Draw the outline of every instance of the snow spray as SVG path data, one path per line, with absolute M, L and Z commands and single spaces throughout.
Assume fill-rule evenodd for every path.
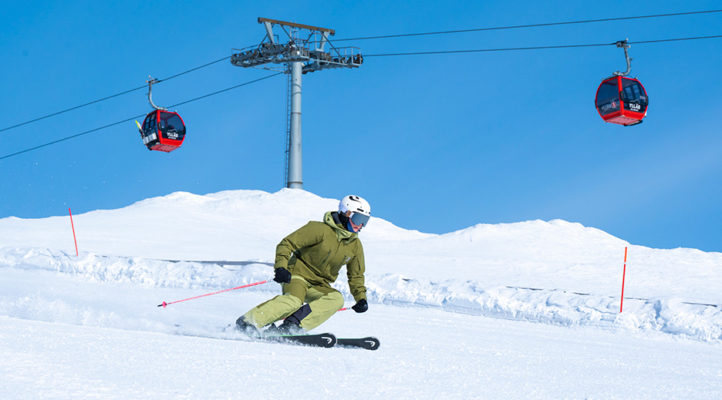
M 78 253 L 78 249 L 75 231 L 73 222 L 71 209 L 69 207 L 69 212 L 71 224 L 75 246 L 76 252 L 76 258 L 79 254 Z
M 620 313 L 622 313 L 623 306 L 624 290 L 625 279 L 626 273 L 627 253 L 627 248 L 625 245 L 624 260 L 623 276 L 622 283 L 622 288 L 620 304 Z

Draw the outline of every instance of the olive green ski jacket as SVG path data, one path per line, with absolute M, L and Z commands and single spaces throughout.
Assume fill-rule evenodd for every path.
M 328 286 L 336 280 L 342 266 L 346 264 L 348 280 L 351 293 L 356 301 L 366 298 L 366 290 L 364 278 L 365 266 L 363 247 L 357 233 L 350 232 L 341 226 L 336 212 L 327 212 L 324 216 L 324 222 L 312 221 L 285 237 L 276 247 L 275 268 L 286 268 L 294 275 L 298 275 L 313 285 L 319 285 Z

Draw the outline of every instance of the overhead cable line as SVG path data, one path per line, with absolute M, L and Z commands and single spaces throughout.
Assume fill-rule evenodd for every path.
M 141 114 L 99 127 L 85 131 L 66 137 L 26 149 L 0 157 L 0 160 L 2 160 L 39 149 L 82 136 L 101 130 L 128 122 L 144 117 L 147 114 Z M 238 88 L 244 86 L 274 77 L 284 73 L 282 72 L 269 75 L 224 89 L 191 99 L 172 105 L 169 108 L 175 107 L 202 99 Z
M 452 50 L 441 50 L 429 51 L 407 52 L 391 53 L 369 54 L 364 54 L 364 57 L 373 57 L 396 56 L 419 55 L 447 54 L 460 53 L 492 52 L 515 51 L 531 50 L 554 49 L 570 48 L 593 47 L 608 46 L 610 43 L 605 43 L 601 44 L 577 44 L 565 45 L 543 46 L 521 47 L 500 48 L 478 49 Z
M 674 38 L 664 39 L 652 40 L 628 42 L 630 44 L 648 44 L 657 43 L 670 42 L 681 41 L 696 40 L 711 39 L 718 38 L 722 38 L 722 35 L 709 35 L 707 36 L 688 37 L 684 38 Z
M 631 20 L 682 16 L 689 15 L 720 13 L 722 9 L 716 10 L 709 10 L 686 12 L 659 14 L 624 17 L 615 17 L 595 19 L 542 23 L 491 27 L 487 27 L 453 30 L 395 34 L 372 36 L 335 39 L 335 41 L 367 40 L 374 39 L 380 39 L 423 36 L 449 34 L 466 33 L 473 32 L 516 29 L 542 27 L 546 27 L 577 24 L 594 23 Z
M 147 88 L 147 85 L 143 85 L 101 98 L 82 104 L 45 115 L 20 123 L 0 129 L 0 133 L 6 131 L 48 118 L 52 117 L 91 105 L 130 93 L 139 90 Z M 157 83 L 172 79 L 226 60 L 230 58 L 230 55 L 222 58 L 190 69 L 162 79 L 157 80 Z
M 216 95 L 222 93 L 244 86 L 273 77 L 278 75 L 285 74 L 285 72 L 277 72 L 270 75 L 240 84 L 227 88 L 223 89 L 207 94 L 172 105 L 168 108 L 173 108 L 179 106 L 199 100 Z
M 424 55 L 443 54 L 466 53 L 489 52 L 518 51 L 553 49 L 576 48 L 591 47 L 616 46 L 617 41 L 610 43 L 584 44 L 555 45 L 547 46 L 514 47 L 504 48 L 474 49 L 450 50 L 421 51 L 413 52 L 384 53 L 374 54 L 364 54 L 364 57 L 406 56 L 413 55 Z M 675 38 L 628 42 L 630 44 L 647 44 L 669 42 L 694 40 L 713 39 L 722 38 L 722 35 L 712 35 L 708 36 L 703 36 L 680 38 Z
M 428 51 L 397 53 L 365 54 L 364 57 L 402 56 L 417 55 L 446 54 L 488 52 L 516 51 L 554 49 L 593 47 L 611 46 L 616 45 L 616 41 L 612 43 L 580 44 L 540 46 L 503 48 Z M 139 115 L 110 124 L 86 131 L 64 138 L 0 157 L 1 160 L 81 136 L 110 127 L 131 121 L 145 115 Z M 182 105 L 212 96 L 285 73 L 286 72 L 278 72 L 273 74 L 201 96 L 172 105 L 169 107 L 176 107 Z M 628 42 L 630 44 L 644 44 L 663 43 L 679 41 L 714 39 L 722 38 L 722 35 L 710 35 L 693 37 L 660 39 Z M 228 57 L 197 67 L 193 70 L 204 67 L 228 58 Z M 193 71 L 189 70 L 164 79 L 165 80 Z
M 526 28 L 543 27 L 578 24 L 657 18 L 704 14 L 718 13 L 722 12 L 722 10 L 703 10 L 698 11 L 658 14 L 624 17 L 616 17 L 570 21 L 505 26 L 474 28 L 468 29 L 411 33 L 335 39 L 335 41 L 343 41 L 377 39 L 421 36 L 462 33 L 499 30 L 505 30 Z M 36 118 L 20 123 L 0 129 L 0 133 L 35 122 L 94 104 L 145 88 L 146 84 L 118 93 Z M 157 80 L 160 82 L 180 76 L 217 63 L 230 58 L 230 55 L 222 58 L 162 79 Z M 482 50 L 472 51 L 454 51 L 457 52 L 501 51 L 508 50 L 533 50 L 538 48 L 520 48 L 518 49 Z M 415 53 L 416 54 L 443 54 L 444 52 L 439 53 L 427 52 Z M 568 47 L 590 47 L 588 46 L 565 46 Z M 255 47 L 253 46 L 248 46 L 243 49 Z M 410 53 L 404 53 L 404 55 L 413 55 Z M 387 54 L 390 55 L 403 55 L 400 54 Z M 372 56 L 381 56 L 379 55 L 369 55 Z

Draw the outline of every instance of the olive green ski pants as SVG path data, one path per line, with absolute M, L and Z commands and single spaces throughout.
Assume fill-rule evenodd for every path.
M 338 291 L 327 285 L 312 285 L 300 276 L 293 275 L 289 284 L 282 284 L 283 295 L 277 296 L 253 308 L 244 315 L 245 320 L 259 328 L 285 318 L 292 314 L 307 302 L 312 312 L 301 320 L 300 326 L 306 331 L 312 330 L 327 320 L 337 311 L 343 307 L 344 301 L 343 295 Z

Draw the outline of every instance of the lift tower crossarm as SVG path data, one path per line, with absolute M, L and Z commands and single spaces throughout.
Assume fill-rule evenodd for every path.
M 258 19 L 258 23 L 268 23 L 281 25 L 288 26 L 313 31 L 328 32 L 331 36 L 335 35 L 335 30 L 326 28 L 318 27 L 307 25 L 284 21 L 277 20 L 260 17 Z

